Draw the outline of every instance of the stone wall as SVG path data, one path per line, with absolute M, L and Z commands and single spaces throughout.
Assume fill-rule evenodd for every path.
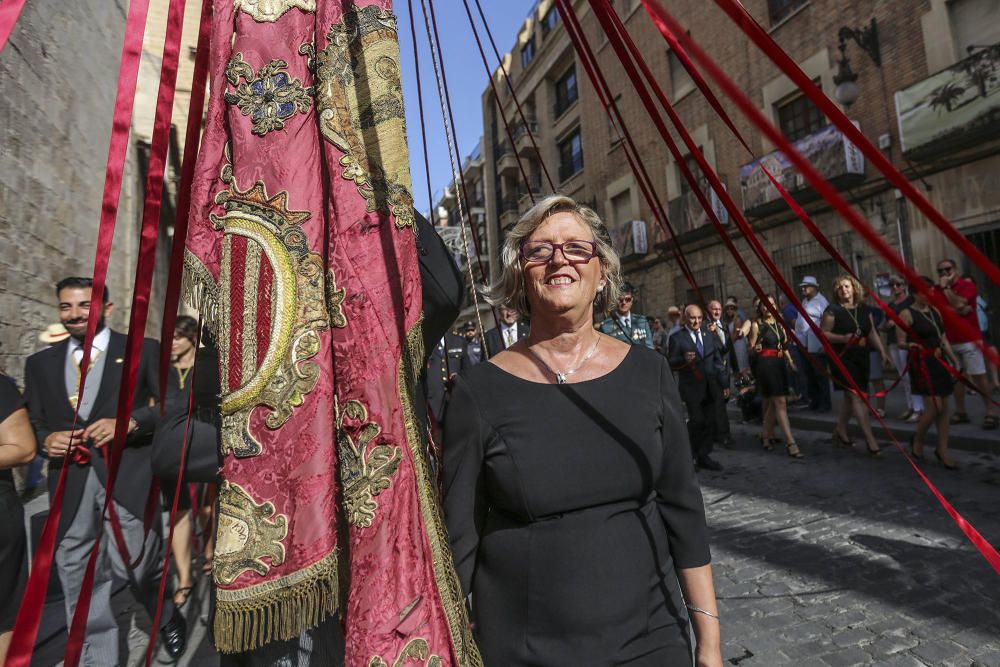
M 117 76 L 127 5 L 126 0 L 79 0 L 60 2 L 28 2 L 0 61 L 0 146 L 4 146 L 0 169 L 0 368 L 20 380 L 25 357 L 41 347 L 36 336 L 50 323 L 58 321 L 53 285 L 63 276 L 92 274 Z M 128 317 L 142 203 L 138 152 L 130 141 L 118 221 L 107 282 L 116 307 L 110 324 L 123 331 Z M 156 331 L 161 317 L 154 306 L 148 331 Z M 162 262 L 157 283 L 162 282 Z

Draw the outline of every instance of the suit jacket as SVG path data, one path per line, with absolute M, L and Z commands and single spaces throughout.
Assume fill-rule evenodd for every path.
M 720 324 L 721 329 L 724 333 L 724 341 L 718 330 L 711 336 L 716 346 L 719 350 L 719 354 L 727 371 L 732 367 L 731 361 L 732 351 L 732 338 L 729 333 L 726 323 L 723 320 Z M 709 331 L 707 324 L 704 331 Z
M 686 327 L 670 337 L 668 357 L 671 366 L 677 374 L 679 392 L 684 402 L 700 402 L 708 396 L 715 396 L 717 391 L 729 386 L 729 376 L 714 336 L 706 329 L 702 331 L 704 355 L 697 358 L 694 364 L 689 364 L 685 358 L 687 352 L 694 352 L 697 356 L 697 347 Z
M 159 417 L 158 407 L 149 403 L 158 399 L 158 342 L 147 338 L 143 343 L 134 395 L 132 418 L 138 423 L 138 429 L 127 439 L 112 497 L 135 516 L 142 517 L 152 481 L 150 458 L 151 436 Z M 74 409 L 70 404 L 65 381 L 65 366 L 69 341 L 65 341 L 34 354 L 27 359 L 25 369 L 25 399 L 41 452 L 44 456 L 43 443 L 50 433 L 73 429 Z M 127 337 L 112 330 L 109 340 L 98 394 L 88 419 L 77 420 L 77 428 L 83 428 L 99 419 L 115 417 L 124 367 L 123 363 Z M 89 465 L 83 466 L 69 462 L 64 502 L 59 529 L 60 537 L 69 526 L 80 503 L 88 470 L 91 465 L 103 485 L 107 480 L 107 468 L 101 452 L 93 447 Z M 50 495 L 54 493 L 64 459 L 50 459 L 48 480 Z
M 435 419 L 440 423 L 444 420 L 450 388 L 449 378 L 460 371 L 466 342 L 464 338 L 451 333 L 446 333 L 443 342 L 439 340 L 431 349 L 431 354 L 426 366 L 424 383 L 427 400 Z
M 502 337 L 498 326 L 487 331 L 486 336 L 486 345 L 490 358 L 507 348 Z M 528 335 L 529 329 L 528 324 L 522 321 L 516 322 L 518 340 Z

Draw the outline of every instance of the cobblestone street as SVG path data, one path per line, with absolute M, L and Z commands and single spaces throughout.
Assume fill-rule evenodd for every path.
M 755 444 L 758 427 L 736 426 L 734 449 L 717 450 L 717 459 L 726 467 L 722 473 L 700 473 L 712 536 L 716 582 L 723 619 L 724 659 L 740 667 L 780 665 L 817 666 L 875 665 L 884 666 L 1000 666 L 1000 578 L 970 543 L 893 446 L 883 442 L 884 460 L 870 460 L 860 449 L 845 451 L 832 448 L 829 434 L 796 432 L 806 457 L 798 462 L 785 456 L 781 445 L 766 453 Z M 950 502 L 993 544 L 1000 543 L 1000 459 L 992 454 L 953 452 L 962 470 L 953 473 L 928 460 L 924 471 Z
M 780 446 L 768 453 L 756 446 L 757 426 L 734 425 L 734 448 L 717 450 L 716 457 L 726 468 L 722 473 L 700 473 L 712 538 L 716 582 L 723 621 L 724 657 L 728 664 L 746 667 L 789 665 L 800 667 L 843 667 L 851 665 L 961 667 L 1000 667 L 1000 578 L 965 538 L 898 452 L 884 442 L 884 460 L 871 460 L 858 448 L 854 451 L 833 450 L 828 433 L 795 431 L 806 458 L 797 461 L 786 457 Z M 1000 456 L 978 452 L 953 451 L 961 470 L 951 473 L 935 463 L 925 463 L 925 472 L 951 502 L 993 545 L 1000 541 Z M 191 642 L 180 666 L 213 667 L 219 663 L 207 637 L 208 597 L 204 579 L 186 609 Z M 121 626 L 129 628 L 128 665 L 143 665 L 149 623 L 145 613 L 125 589 L 114 597 Z M 64 645 L 61 633 L 40 647 L 35 665 L 58 665 Z M 169 664 L 161 650 L 155 664 Z

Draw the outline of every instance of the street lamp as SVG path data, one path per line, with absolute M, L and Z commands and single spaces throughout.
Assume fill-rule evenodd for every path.
M 874 17 L 868 26 L 856 29 L 841 27 L 838 33 L 839 41 L 838 48 L 841 54 L 841 58 L 838 64 L 838 71 L 833 80 L 835 84 L 834 97 L 843 106 L 848 107 L 856 101 L 859 95 L 860 91 L 857 81 L 858 76 L 851 68 L 846 52 L 848 40 L 852 40 L 871 57 L 876 66 L 881 66 L 877 24 Z

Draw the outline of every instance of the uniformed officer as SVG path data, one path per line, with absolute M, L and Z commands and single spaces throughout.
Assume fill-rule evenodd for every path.
M 600 323 L 598 328 L 601 332 L 612 336 L 630 344 L 644 345 L 652 349 L 654 348 L 652 331 L 646 316 L 631 312 L 634 298 L 634 287 L 628 283 L 624 283 L 618 301 L 615 313 Z
M 465 369 L 480 363 L 485 360 L 483 346 L 476 323 L 471 319 L 463 324 L 462 333 L 465 339 L 465 346 L 464 353 L 461 360 L 461 368 Z
M 438 424 L 442 424 L 445 417 L 452 378 L 459 372 L 466 343 L 464 338 L 447 331 L 432 350 L 427 365 L 427 370 L 424 378 L 427 398 L 432 413 Z

